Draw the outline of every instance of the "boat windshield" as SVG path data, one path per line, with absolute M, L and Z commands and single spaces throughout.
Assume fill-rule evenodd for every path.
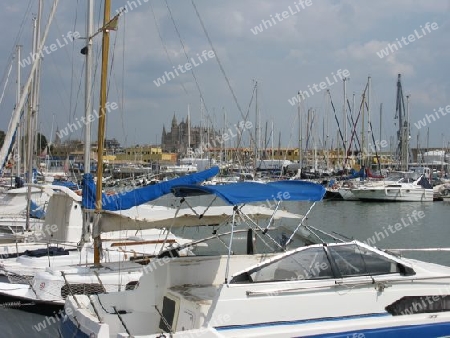
M 322 279 L 340 278 L 360 276 L 367 276 L 400 273 L 405 274 L 410 274 L 414 272 L 401 264 L 378 253 L 360 246 L 354 243 L 344 243 L 346 244 L 327 245 L 306 247 L 257 267 L 253 268 L 234 277 L 231 282 L 233 283 L 246 282 L 263 282 Z

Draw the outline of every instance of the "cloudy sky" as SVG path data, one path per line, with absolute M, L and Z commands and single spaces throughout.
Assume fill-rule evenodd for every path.
M 450 139 L 450 114 L 433 112 L 450 104 L 450 60 L 449 26 L 450 0 L 417 1 L 411 0 L 352 1 L 348 0 L 275 1 L 265 0 L 225 1 L 193 0 L 209 37 L 209 42 L 191 1 L 161 0 L 112 1 L 112 14 L 123 5 L 128 11 L 121 16 L 118 30 L 111 33 L 111 55 L 113 60 L 110 73 L 108 101 L 117 103 L 119 108 L 108 113 L 107 137 L 116 138 L 124 145 L 160 143 L 162 126 L 169 128 L 174 113 L 179 121 L 186 117 L 189 104 L 193 125 L 199 125 L 201 120 L 201 96 L 204 100 L 203 119 L 218 128 L 231 128 L 249 112 L 248 119 L 255 123 L 254 85 L 257 80 L 261 138 L 270 145 L 272 124 L 274 132 L 273 142 L 277 146 L 280 133 L 282 146 L 298 146 L 298 106 L 289 102 L 300 91 L 308 91 L 311 95 L 299 104 L 303 120 L 309 107 L 315 110 L 314 138 L 319 145 L 326 138 L 329 145 L 336 144 L 337 126 L 328 95 L 329 90 L 342 130 L 343 83 L 337 72 L 348 71 L 347 96 L 351 103 L 354 97 L 358 108 L 369 76 L 372 80 L 370 103 L 375 139 L 379 140 L 379 106 L 383 104 L 381 139 L 389 141 L 396 133 L 398 122 L 394 120 L 397 74 L 401 73 L 404 94 L 409 96 L 412 145 L 416 145 L 418 132 L 421 146 L 425 147 L 429 127 L 430 146 L 446 146 Z M 84 115 L 84 60 L 79 51 L 85 43 L 81 38 L 71 42 L 67 37 L 72 31 L 84 36 L 87 0 L 61 0 L 46 43 L 50 52 L 44 54 L 42 76 L 39 124 L 41 131 L 48 136 Z M 22 60 L 30 56 L 32 17 L 37 11 L 37 0 L 3 0 L 0 24 L 2 39 L 0 46 L 1 91 L 5 88 L 0 108 L 0 130 L 6 130 L 14 107 L 16 74 L 14 65 L 6 87 L 5 82 L 16 43 L 23 45 Z M 98 35 L 94 44 L 95 71 L 94 106 L 98 106 L 99 51 L 101 39 Z M 102 1 L 97 0 L 95 7 L 96 30 L 99 26 Z M 62 139 L 83 138 L 81 128 Z M 23 65 L 22 82 L 26 81 L 31 66 Z M 48 15 L 52 0 L 45 0 L 44 20 Z M 157 82 L 171 70 L 175 78 Z M 188 61 L 193 71 L 185 70 Z M 56 44 L 54 51 L 50 51 L 51 44 Z M 207 53 L 214 48 L 215 56 Z

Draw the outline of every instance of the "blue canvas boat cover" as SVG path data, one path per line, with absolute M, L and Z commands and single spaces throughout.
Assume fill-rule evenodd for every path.
M 134 190 L 123 193 L 119 193 L 111 195 L 102 194 L 102 210 L 115 211 L 129 209 L 133 207 L 156 199 L 171 192 L 171 188 L 176 185 L 192 184 L 193 185 L 201 182 L 216 175 L 219 171 L 219 167 L 214 167 L 200 172 L 161 182 L 156 184 L 134 189 Z M 83 177 L 82 200 L 82 206 L 86 209 L 95 209 L 96 199 L 96 186 L 93 180 L 92 174 L 86 173 Z
M 31 199 L 30 206 L 30 216 L 34 218 L 40 219 L 44 219 L 45 217 L 45 211 L 43 207 L 44 206 L 40 206 L 32 200 Z
M 72 190 L 76 190 L 79 189 L 78 185 L 75 183 L 71 181 L 54 180 L 52 183 L 52 185 L 63 186 L 68 188 Z
M 236 205 L 244 203 L 248 203 L 266 201 L 278 201 L 282 200 L 289 201 L 318 201 L 322 199 L 325 193 L 325 188 L 318 184 L 305 181 L 289 180 L 287 181 L 276 181 L 267 183 L 245 182 L 232 183 L 224 185 L 208 186 L 180 185 L 172 188 L 174 195 L 178 197 L 185 197 L 198 195 L 211 194 L 216 195 L 231 205 Z

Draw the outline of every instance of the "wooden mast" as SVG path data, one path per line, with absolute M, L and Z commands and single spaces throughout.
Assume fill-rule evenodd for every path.
M 96 200 L 96 207 L 95 212 L 99 218 L 102 210 L 102 194 L 103 158 L 106 117 L 106 109 L 105 111 L 107 96 L 107 77 L 109 53 L 109 32 L 108 25 L 110 22 L 111 0 L 105 0 L 104 9 L 103 34 L 102 37 L 102 62 L 101 73 L 99 117 L 98 126 L 97 173 Z M 97 230 L 94 236 L 94 265 L 100 265 L 100 231 Z

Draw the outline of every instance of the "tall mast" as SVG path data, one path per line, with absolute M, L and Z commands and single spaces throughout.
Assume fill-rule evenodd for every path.
M 37 59 L 39 59 L 35 74 L 34 86 L 33 101 L 34 99 L 33 106 L 33 118 L 34 128 L 36 136 L 38 131 L 38 118 L 40 102 L 40 88 L 41 66 L 42 61 L 40 53 Z M 36 53 L 38 47 L 41 40 L 41 28 L 43 5 L 43 1 L 39 0 L 38 7 L 38 14 L 36 24 L 37 24 L 36 29 Z M 40 151 L 40 138 L 39 143 L 35 142 L 33 143 L 33 147 L 36 151 L 35 152 L 37 156 Z
M 371 138 L 372 129 L 371 126 L 371 102 L 370 104 L 371 96 L 371 78 L 369 75 L 368 79 L 367 98 L 367 110 L 368 122 L 367 120 L 368 126 L 368 140 L 372 139 Z M 370 159 L 370 154 L 371 150 L 369 146 L 367 151 L 368 155 L 368 159 Z M 374 147 L 377 145 L 373 145 Z
M 16 175 L 20 178 L 21 170 L 21 137 L 22 139 L 21 130 L 21 123 L 20 118 L 18 123 L 17 124 L 16 139 L 17 149 L 16 147 L 17 152 L 16 161 Z M 21 91 L 21 68 L 20 64 L 21 54 L 21 45 L 17 45 L 16 47 L 17 49 L 16 53 L 17 61 L 17 76 L 16 99 L 16 107 L 18 107 L 20 101 Z
M 406 111 L 405 131 L 405 141 L 406 139 L 405 146 L 405 170 L 408 171 L 410 159 L 409 156 L 409 144 L 410 134 L 409 115 L 410 117 L 409 103 L 410 95 L 407 95 L 406 98 L 407 98 Z
M 259 82 L 255 81 L 255 129 L 254 150 L 254 154 L 253 169 L 256 173 L 258 156 L 259 146 L 258 142 L 259 142 L 259 122 L 258 101 L 258 83 Z
M 84 173 L 90 173 L 90 156 L 91 134 L 91 127 L 90 116 L 92 109 L 92 94 L 91 90 L 92 68 L 92 45 L 93 23 L 93 18 L 94 0 L 88 0 L 88 8 L 86 30 L 86 45 L 84 51 L 86 58 L 85 81 L 85 118 L 87 123 L 85 123 L 85 130 L 84 141 L 85 145 L 84 158 Z
M 299 123 L 298 127 L 299 131 L 298 130 L 299 136 L 298 144 L 299 148 L 299 169 L 301 174 L 302 164 L 302 125 L 301 110 L 300 101 L 302 100 L 299 100 L 298 105 L 298 123 Z M 299 90 L 298 95 L 300 98 L 300 92 Z
M 110 0 L 105 0 L 104 9 L 103 34 L 102 37 L 102 62 L 101 71 L 100 94 L 99 121 L 98 122 L 98 146 L 97 155 L 98 159 L 97 164 L 97 175 L 96 198 L 96 207 L 95 211 L 98 217 L 100 216 L 102 209 L 102 194 L 103 160 L 104 142 L 106 118 L 106 111 L 105 111 L 107 96 L 107 77 L 109 53 L 109 30 L 107 26 L 110 21 L 111 4 Z M 100 232 L 98 228 L 94 235 L 94 265 L 100 265 Z
M 382 139 L 382 117 L 383 103 L 380 103 L 380 108 L 379 125 L 379 140 L 381 143 Z
M 33 181 L 32 173 L 33 169 L 33 157 L 35 145 L 35 141 L 34 134 L 36 130 L 34 127 L 35 123 L 34 120 L 36 111 L 37 93 L 38 71 L 40 63 L 40 55 L 38 52 L 37 47 L 39 43 L 38 36 L 38 29 L 41 11 L 41 1 L 39 1 L 38 17 L 33 19 L 33 31 L 32 54 L 36 59 L 37 63 L 37 67 L 32 72 L 32 84 L 30 92 L 29 101 L 27 120 L 27 134 L 28 138 L 27 143 L 27 198 L 26 219 L 25 228 L 28 231 L 30 227 L 31 197 L 31 185 Z
M 365 112 L 364 114 L 365 99 L 365 95 L 366 91 L 364 91 L 362 95 L 362 108 L 361 115 L 362 119 L 361 128 L 361 147 L 360 151 L 361 157 L 360 161 L 361 165 L 365 165 L 365 161 L 364 156 L 366 155 L 365 142 L 365 136 L 364 125 L 365 123 L 364 118 Z
M 408 122 L 406 116 L 405 106 L 403 93 L 402 89 L 401 78 L 401 74 L 398 74 L 397 88 L 396 109 L 395 119 L 399 119 L 399 129 L 397 133 L 398 145 L 396 153 L 399 164 L 401 170 L 407 170 L 408 165 L 407 161 L 408 161 L 407 155 L 409 147 L 408 144 Z
M 352 99 L 351 116 L 351 121 L 354 121 L 353 119 L 355 112 L 355 104 L 356 96 L 355 92 L 353 92 Z M 356 133 L 356 125 L 353 124 L 353 122 L 351 124 L 351 134 L 353 137 L 353 133 Z M 349 149 L 352 150 L 352 148 L 353 150 L 352 143 L 349 145 Z
M 17 125 L 20 119 L 20 113 L 22 110 L 28 95 L 33 77 L 33 75 L 38 67 L 39 59 L 33 57 L 33 64 L 31 68 L 30 74 L 24 87 L 21 93 L 19 104 L 15 108 L 11 124 L 13 126 Z M 7 155 L 8 150 L 11 144 L 13 136 L 12 130 L 9 130 L 5 137 L 4 142 L 0 150 L 0 169 L 3 169 Z M 50 25 L 54 17 L 59 0 L 54 0 L 45 29 L 43 37 L 39 43 L 38 54 L 42 51 L 47 36 L 49 31 Z
M 92 48 L 93 22 L 94 0 L 88 0 L 86 28 L 86 46 L 82 49 L 81 53 L 85 55 L 86 59 L 85 78 L 85 119 L 84 152 L 84 176 L 91 173 L 91 159 L 90 155 L 91 147 L 91 124 L 92 98 L 91 84 L 92 74 Z M 89 228 L 91 215 L 90 212 L 83 212 L 83 222 L 82 241 L 87 241 L 89 238 Z
M 188 133 L 188 144 L 187 148 L 189 153 L 191 153 L 191 126 L 190 109 L 190 104 L 188 104 L 188 119 L 187 123 Z
M 347 96 L 346 89 L 346 84 L 348 79 L 346 76 L 343 80 L 344 94 L 343 115 L 344 136 L 343 149 L 344 147 L 344 157 L 342 158 L 346 158 L 347 154 L 347 109 L 346 100 Z

